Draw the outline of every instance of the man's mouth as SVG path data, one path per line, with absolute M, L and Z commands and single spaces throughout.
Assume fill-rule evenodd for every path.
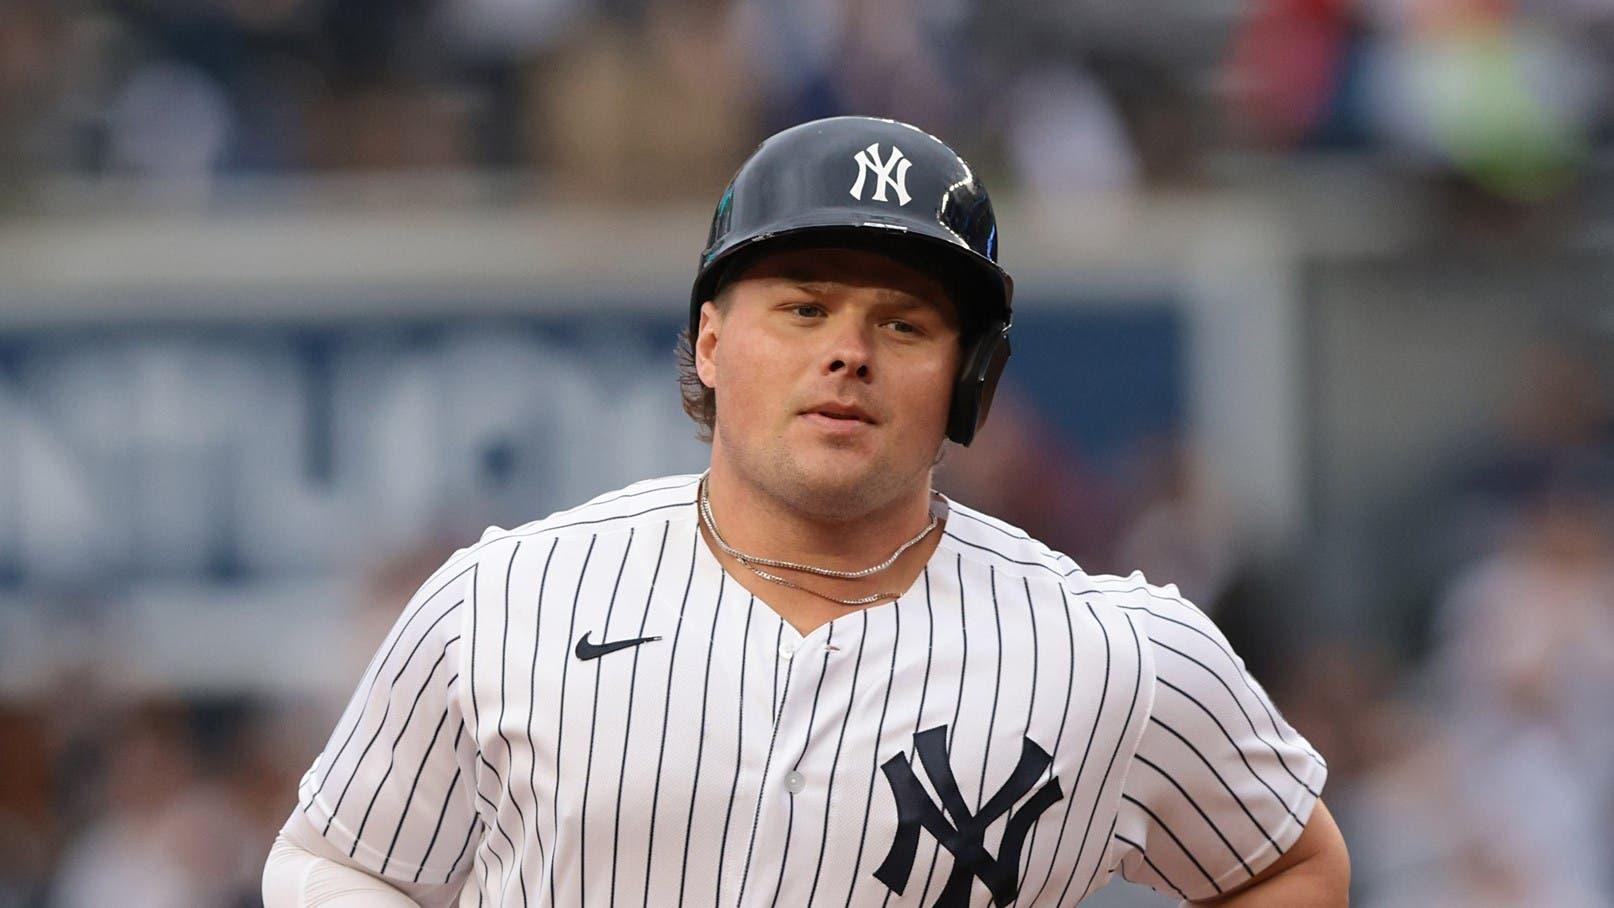
M 855 404 L 834 402 L 830 402 L 814 406 L 804 411 L 804 415 L 816 417 L 829 424 L 842 424 L 846 425 L 863 424 L 873 425 L 877 422 L 868 411 Z
M 874 424 L 875 420 L 864 410 L 854 405 L 832 404 L 825 404 L 811 408 L 808 413 L 839 421 L 868 423 L 866 424 Z

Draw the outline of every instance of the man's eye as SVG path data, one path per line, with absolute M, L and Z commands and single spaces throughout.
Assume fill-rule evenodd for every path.
M 791 307 L 791 311 L 794 315 L 805 318 L 813 318 L 823 313 L 823 308 L 815 304 L 807 304 L 797 304 Z
M 908 322 L 900 320 L 892 320 L 886 324 L 899 333 L 918 333 L 919 329 L 914 325 Z

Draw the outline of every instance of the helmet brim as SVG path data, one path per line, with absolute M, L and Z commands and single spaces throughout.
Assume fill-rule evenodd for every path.
M 700 305 L 715 299 L 724 284 L 764 256 L 804 248 L 843 248 L 869 251 L 885 255 L 921 272 L 933 275 L 943 284 L 965 323 L 965 337 L 976 334 L 975 325 L 1011 322 L 1013 282 L 1009 275 L 994 263 L 982 257 L 956 239 L 913 229 L 909 225 L 866 219 L 860 226 L 849 225 L 845 220 L 823 219 L 800 223 L 740 240 L 712 255 L 691 291 L 691 339 L 698 331 Z

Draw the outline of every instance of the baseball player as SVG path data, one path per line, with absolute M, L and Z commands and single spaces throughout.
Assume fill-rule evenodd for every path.
M 1092 575 L 1016 528 L 931 491 L 932 469 L 946 440 L 967 445 L 982 424 L 1008 351 L 1012 280 L 998 267 L 994 210 L 969 166 L 937 138 L 898 122 L 846 116 L 792 127 L 763 142 L 723 192 L 694 284 L 683 363 L 685 405 L 712 444 L 706 473 L 646 480 L 513 530 L 493 529 L 451 558 L 414 595 L 367 669 L 328 743 L 301 782 L 297 803 L 267 862 L 263 888 L 269 908 L 310 905 L 731 906 L 1073 906 L 1117 874 L 1196 904 L 1344 906 L 1348 867 L 1344 845 L 1320 798 L 1326 763 L 1282 718 L 1213 624 L 1173 588 L 1130 577 Z

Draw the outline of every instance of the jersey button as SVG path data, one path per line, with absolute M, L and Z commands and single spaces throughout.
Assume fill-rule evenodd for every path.
M 785 786 L 788 792 L 792 794 L 800 793 L 806 787 L 806 781 L 804 776 L 800 773 L 796 771 L 791 771 L 785 778 Z
M 784 640 L 779 644 L 778 651 L 780 656 L 786 659 L 792 658 L 796 651 L 798 646 L 796 642 L 789 640 Z

